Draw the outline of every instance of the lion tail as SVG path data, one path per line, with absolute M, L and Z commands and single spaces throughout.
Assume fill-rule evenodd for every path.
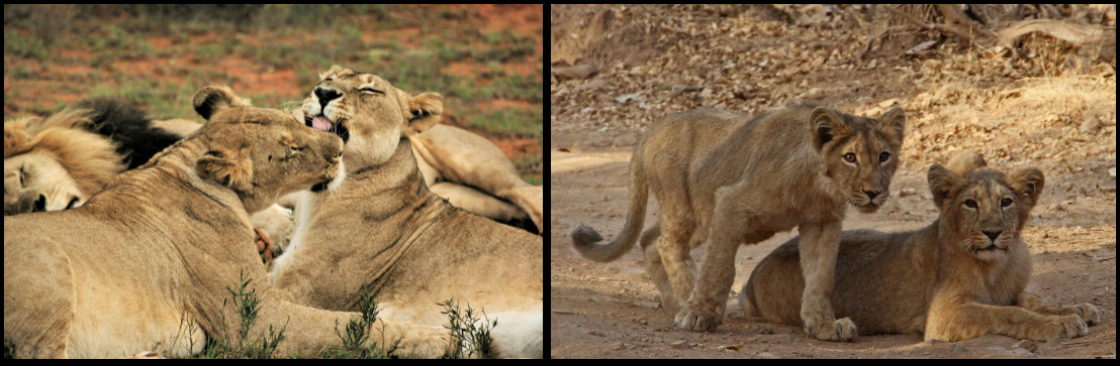
M 604 238 L 591 227 L 581 224 L 570 232 L 574 249 L 583 257 L 600 262 L 609 262 L 618 258 L 630 250 L 638 240 L 645 216 L 648 196 L 648 186 L 642 156 L 642 147 L 640 144 L 631 160 L 630 190 L 632 195 L 627 220 L 621 233 L 610 243 L 603 245 L 597 244 Z

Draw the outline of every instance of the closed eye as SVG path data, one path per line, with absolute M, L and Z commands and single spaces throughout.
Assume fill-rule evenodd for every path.
M 385 94 L 383 91 L 368 87 L 364 87 L 359 90 L 362 92 L 380 94 L 384 95 Z

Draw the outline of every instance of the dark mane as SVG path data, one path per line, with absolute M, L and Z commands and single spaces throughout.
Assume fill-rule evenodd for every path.
M 119 98 L 109 97 L 97 97 L 78 102 L 76 108 L 87 108 L 93 110 L 91 131 L 110 138 L 118 144 L 117 152 L 124 157 L 124 161 L 128 164 L 128 169 L 132 169 L 144 164 L 155 154 L 179 140 L 181 136 L 152 126 L 145 112 L 134 105 Z

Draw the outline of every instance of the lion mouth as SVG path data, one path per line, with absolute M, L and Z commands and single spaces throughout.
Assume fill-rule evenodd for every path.
M 327 189 L 329 184 L 331 183 L 331 181 L 327 181 L 315 185 L 310 188 L 310 192 L 316 193 L 321 192 Z
M 314 116 L 305 116 L 305 125 L 323 131 L 332 133 L 342 138 L 344 143 L 348 142 L 349 134 L 348 130 L 343 125 L 341 120 L 333 122 L 324 115 Z
M 994 243 L 988 243 L 988 245 L 984 247 L 974 246 L 971 247 L 970 250 L 973 254 L 988 253 L 997 253 L 1004 252 L 1008 251 L 1008 246 L 1001 246 Z
M 853 206 L 862 213 L 873 213 L 877 211 L 880 207 L 880 205 L 870 201 L 866 203 L 862 204 L 852 201 Z

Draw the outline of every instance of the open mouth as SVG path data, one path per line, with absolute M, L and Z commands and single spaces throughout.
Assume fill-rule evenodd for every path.
M 330 182 L 332 181 L 327 181 L 315 185 L 310 188 L 310 192 L 317 193 L 323 191 L 327 189 Z
M 332 133 L 342 138 L 344 143 L 348 142 L 349 134 L 348 130 L 342 125 L 341 121 L 333 122 L 323 115 L 315 116 L 305 116 L 305 125 L 313 128 Z

